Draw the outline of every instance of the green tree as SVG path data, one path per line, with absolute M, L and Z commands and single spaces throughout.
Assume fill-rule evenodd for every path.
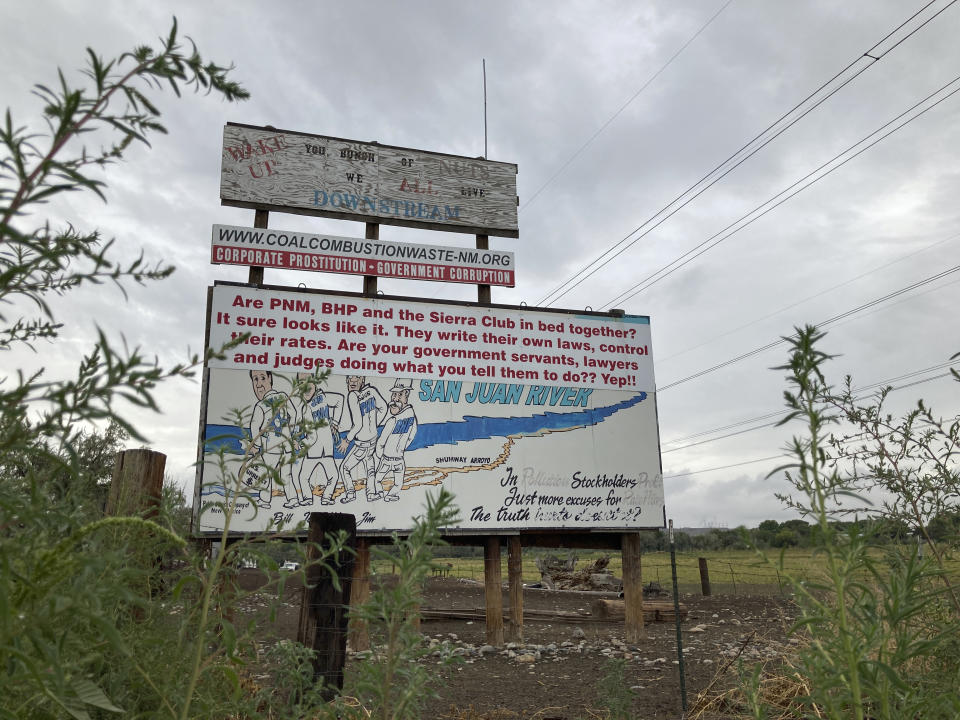
M 771 547 L 780 527 L 779 521 L 768 519 L 759 524 L 752 534 L 756 544 L 761 547 Z

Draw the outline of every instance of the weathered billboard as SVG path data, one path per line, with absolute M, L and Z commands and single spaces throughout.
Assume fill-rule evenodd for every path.
M 297 132 L 229 123 L 224 128 L 221 174 L 221 203 L 228 205 L 389 224 L 518 238 L 516 180 L 517 166 L 513 164 Z
M 454 494 L 460 513 L 459 530 L 483 532 L 568 528 L 620 530 L 663 526 L 663 494 L 648 317 L 622 317 L 303 292 L 220 283 L 210 290 L 209 347 L 218 348 L 240 332 L 251 332 L 246 341 L 208 362 L 200 442 L 205 454 L 198 473 L 198 531 L 205 534 L 223 529 L 225 500 L 237 499 L 230 530 L 243 533 L 265 529 L 270 524 L 295 524 L 325 507 L 356 514 L 361 533 L 408 529 L 423 509 L 426 494 L 442 486 Z M 322 384 L 311 376 L 330 372 Z

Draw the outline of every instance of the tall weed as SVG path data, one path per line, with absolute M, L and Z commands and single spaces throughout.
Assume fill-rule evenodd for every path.
M 815 524 L 816 551 L 825 566 L 822 578 L 798 579 L 781 566 L 781 573 L 791 586 L 801 613 L 792 632 L 803 639 L 796 666 L 811 693 L 800 698 L 802 716 L 844 719 L 955 718 L 960 710 L 960 700 L 955 691 L 959 667 L 954 638 L 959 626 L 949 609 L 939 566 L 919 557 L 914 547 L 889 547 L 878 553 L 870 532 L 854 524 L 841 527 L 834 521 L 843 511 L 843 503 L 855 502 L 859 508 L 870 505 L 842 472 L 836 456 L 830 454 L 830 429 L 840 421 L 823 369 L 830 357 L 818 348 L 825 334 L 808 325 L 789 338 L 791 353 L 788 364 L 776 369 L 788 371 L 785 402 L 789 412 L 781 424 L 796 420 L 806 425 L 806 434 L 794 437 L 788 449 L 795 460 L 782 468 L 795 492 L 781 498 Z M 749 693 L 756 718 L 766 711 L 761 694 Z M 951 656 L 945 668 L 944 655 Z

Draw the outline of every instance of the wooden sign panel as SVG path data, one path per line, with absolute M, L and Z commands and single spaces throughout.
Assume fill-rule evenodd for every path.
M 226 205 L 388 224 L 518 238 L 516 181 L 517 165 L 511 164 L 282 130 L 229 123 L 224 128 L 221 176 L 221 202 Z

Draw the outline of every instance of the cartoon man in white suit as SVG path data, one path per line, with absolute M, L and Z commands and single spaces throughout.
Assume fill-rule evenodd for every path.
M 296 375 L 302 391 L 297 414 L 297 435 L 301 448 L 292 473 L 298 492 L 312 504 L 314 485 L 329 485 L 336 481 L 337 472 L 334 460 L 334 447 L 339 437 L 339 426 L 343 412 L 344 396 L 339 393 L 325 391 L 311 373 L 300 372 Z
M 348 391 L 347 405 L 350 412 L 351 426 L 346 436 L 337 447 L 342 452 L 347 452 L 351 442 L 353 446 L 342 462 L 337 482 L 329 483 L 323 493 L 321 502 L 326 505 L 333 504 L 333 495 L 337 487 L 342 484 L 344 491 L 340 503 L 348 503 L 355 500 L 355 483 L 354 470 L 361 465 L 365 468 L 366 476 L 366 497 L 369 502 L 378 499 L 382 496 L 373 488 L 376 467 L 374 456 L 378 434 L 379 423 L 387 413 L 387 404 L 378 390 L 366 381 L 363 376 L 347 376 Z
M 397 380 L 391 390 L 391 401 L 388 408 L 390 414 L 380 434 L 377 444 L 377 454 L 381 459 L 376 475 L 374 490 L 383 497 L 384 502 L 394 502 L 399 500 L 399 494 L 403 485 L 406 467 L 404 453 L 414 439 L 418 427 L 415 413 L 409 401 L 413 380 Z M 393 481 L 390 490 L 382 494 L 383 481 L 388 474 L 392 474 Z
M 294 495 L 289 476 L 290 468 L 287 461 L 293 446 L 290 432 L 291 412 L 289 397 L 284 393 L 273 389 L 273 372 L 261 370 L 251 370 L 249 374 L 257 402 L 253 408 L 249 429 L 252 444 L 247 453 L 260 459 L 248 466 L 244 482 L 258 493 L 257 505 L 263 509 L 270 509 L 275 476 L 284 479 L 283 486 L 287 501 L 283 507 L 291 508 L 297 506 L 302 499 Z M 283 478 L 283 472 L 288 476 Z

